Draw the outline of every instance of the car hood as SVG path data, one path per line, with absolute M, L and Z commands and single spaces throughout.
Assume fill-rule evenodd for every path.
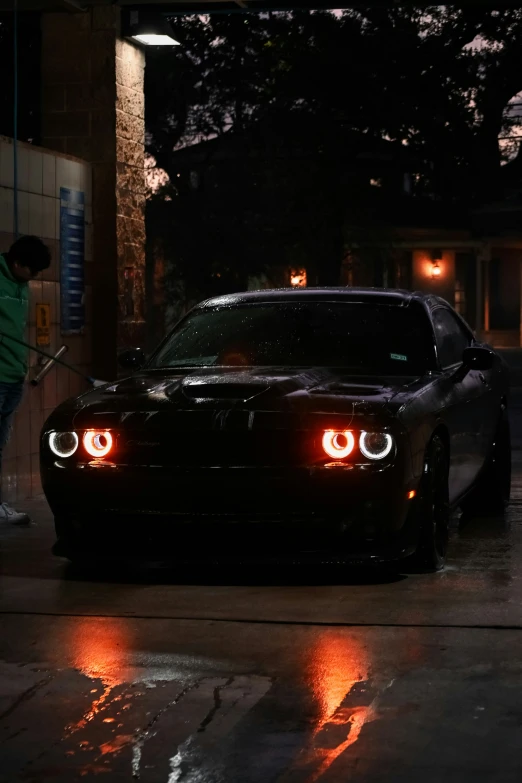
M 304 414 L 375 415 L 392 413 L 426 384 L 426 379 L 411 376 L 391 377 L 360 376 L 340 370 L 325 368 L 265 368 L 225 369 L 205 368 L 172 372 L 145 371 L 88 392 L 61 405 L 56 414 L 72 414 L 75 427 L 90 426 L 114 426 L 135 413 L 153 414 L 158 413 L 170 414 L 186 411 L 259 411 Z

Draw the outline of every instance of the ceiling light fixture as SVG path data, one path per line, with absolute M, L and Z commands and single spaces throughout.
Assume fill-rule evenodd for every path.
M 181 44 L 175 39 L 171 25 L 167 18 L 160 12 L 153 13 L 134 9 L 130 10 L 122 9 L 122 36 L 144 46 L 176 46 Z

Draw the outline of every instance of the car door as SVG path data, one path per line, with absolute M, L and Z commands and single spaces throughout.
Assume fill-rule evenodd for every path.
M 457 316 L 448 307 L 438 306 L 432 313 L 438 356 L 443 372 L 440 383 L 441 401 L 440 415 L 446 423 L 450 434 L 450 456 L 449 483 L 450 501 L 454 502 L 466 492 L 477 478 L 486 458 L 485 426 L 487 407 L 487 399 L 489 388 L 486 377 L 482 372 L 471 370 L 465 374 L 461 372 L 463 351 L 473 343 L 473 336 Z

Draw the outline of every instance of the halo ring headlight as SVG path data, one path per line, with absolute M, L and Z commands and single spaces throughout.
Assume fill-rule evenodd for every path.
M 48 443 L 51 451 L 57 456 L 61 458 L 67 458 L 73 455 L 77 451 L 79 440 L 76 432 L 50 432 Z
M 83 437 L 83 446 L 89 455 L 96 458 L 101 458 L 106 456 L 111 451 L 113 444 L 113 439 L 111 433 L 108 431 L 104 431 L 88 430 Z
M 348 456 L 353 450 L 355 444 L 355 440 L 352 432 L 348 430 L 342 431 L 330 430 L 326 430 L 323 435 L 322 444 L 323 449 L 328 456 L 334 459 L 342 459 Z
M 359 443 L 360 452 L 368 459 L 373 460 L 379 460 L 383 459 L 389 455 L 393 447 L 393 439 L 391 435 L 387 433 L 377 432 L 367 432 L 363 431 L 360 436 Z

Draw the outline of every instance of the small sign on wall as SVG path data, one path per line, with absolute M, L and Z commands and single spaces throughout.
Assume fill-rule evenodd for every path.
M 51 341 L 50 336 L 50 304 L 36 304 L 36 341 L 38 346 L 49 346 Z
M 85 239 L 84 192 L 61 187 L 60 192 L 60 271 L 61 293 L 61 332 L 65 335 L 79 334 L 83 333 L 85 324 L 84 287 Z

